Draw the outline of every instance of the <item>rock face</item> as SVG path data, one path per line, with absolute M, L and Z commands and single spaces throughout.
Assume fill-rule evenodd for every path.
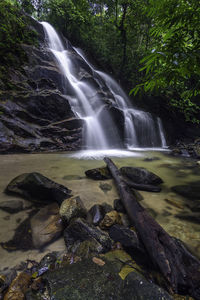
M 3 88 L 0 94 L 0 153 L 25 152 L 29 152 L 51 150 L 70 150 L 79 149 L 82 144 L 82 133 L 83 121 L 76 118 L 70 107 L 68 99 L 64 94 L 63 85 L 63 77 L 56 65 L 54 59 L 48 49 L 44 47 L 44 39 L 45 37 L 42 25 L 31 19 L 31 26 L 33 30 L 37 31 L 38 37 L 40 43 L 38 47 L 26 45 L 23 45 L 23 50 L 26 52 L 28 59 L 20 69 L 16 70 L 12 68 L 9 72 L 8 79 L 10 83 L 11 89 L 7 90 Z
M 134 183 L 143 184 L 155 185 L 160 184 L 163 182 L 161 178 L 160 177 L 144 168 L 125 167 L 121 167 L 123 168 L 120 168 L 120 172 L 125 176 L 132 180 Z
M 27 55 L 27 59 L 21 67 L 17 69 L 13 67 L 8 70 L 8 78 L 9 88 L 2 83 L 0 95 L 0 153 L 30 152 L 63 150 L 77 150 L 81 148 L 83 143 L 82 138 L 82 132 L 84 128 L 85 121 L 77 118 L 71 108 L 69 103 L 72 98 L 76 101 L 76 97 L 68 81 L 63 75 L 59 69 L 52 54 L 45 44 L 45 35 L 42 24 L 30 18 L 31 28 L 38 33 L 39 46 L 22 45 L 23 49 Z M 123 119 L 121 111 L 116 113 L 117 109 L 110 109 L 113 105 L 114 101 L 113 95 L 109 91 L 107 86 L 99 83 L 89 67 L 81 57 L 76 52 L 72 47 L 69 42 L 63 39 L 63 42 L 68 50 L 79 74 L 79 79 L 85 83 L 89 82 L 95 87 L 97 92 L 110 110 L 111 117 L 115 120 L 116 114 L 121 116 L 118 126 L 123 133 Z
M 5 192 L 9 194 L 17 194 L 31 201 L 45 204 L 55 202 L 61 204 L 64 199 L 71 197 L 71 191 L 66 187 L 55 182 L 51 180 L 39 173 L 34 172 L 32 173 L 25 173 L 18 176 L 11 181 L 6 188 Z

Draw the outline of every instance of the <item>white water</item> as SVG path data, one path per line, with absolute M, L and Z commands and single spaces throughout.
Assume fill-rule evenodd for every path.
M 46 22 L 42 22 L 47 38 L 49 48 L 53 54 L 73 93 L 73 97 L 68 97 L 71 107 L 75 115 L 79 118 L 84 119 L 85 123 L 83 131 L 83 139 L 84 141 L 83 148 L 88 149 L 108 149 L 125 147 L 129 149 L 140 147 L 165 147 L 166 143 L 162 124 L 160 119 L 154 120 L 150 113 L 138 110 L 133 108 L 129 99 L 120 86 L 108 75 L 103 72 L 94 69 L 92 65 L 88 61 L 81 50 L 73 48 L 76 54 L 71 51 L 65 49 L 58 35 L 52 26 Z M 77 71 L 77 65 L 74 63 L 73 56 L 78 54 L 85 64 L 93 73 L 95 82 L 97 83 L 100 89 L 106 86 L 113 97 L 115 101 L 114 105 L 123 112 L 124 118 L 124 134 L 123 141 L 121 141 L 118 133 L 117 124 L 114 124 L 107 106 L 106 107 L 105 101 L 92 84 L 84 82 L 80 77 L 79 71 Z

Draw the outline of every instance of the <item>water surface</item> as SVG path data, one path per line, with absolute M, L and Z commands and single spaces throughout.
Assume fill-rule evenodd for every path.
M 73 195 L 79 195 L 88 209 L 94 204 L 105 202 L 113 205 L 113 200 L 118 198 L 117 190 L 114 184 L 113 180 L 101 181 L 94 181 L 85 177 L 85 171 L 92 168 L 104 166 L 103 157 L 106 155 L 113 158 L 118 167 L 125 166 L 144 167 L 160 176 L 163 180 L 162 189 L 161 193 L 140 192 L 144 198 L 140 203 L 149 211 L 156 220 L 169 234 L 181 239 L 190 246 L 196 255 L 200 256 L 200 225 L 190 222 L 178 219 L 175 215 L 185 212 L 192 213 L 187 206 L 188 200 L 172 192 L 170 188 L 175 185 L 186 183 L 199 180 L 200 176 L 200 166 L 193 160 L 186 158 L 177 158 L 170 156 L 167 152 L 151 151 L 143 148 L 144 151 L 123 151 L 117 150 L 106 152 L 85 151 L 70 153 L 36 154 L 26 154 L 4 155 L 0 155 L 0 202 L 13 199 L 18 199 L 14 196 L 8 196 L 3 192 L 8 183 L 15 177 L 22 173 L 31 172 L 39 172 L 53 180 L 70 188 Z M 53 250 L 58 251 L 64 250 L 65 246 L 62 237 L 61 239 L 46 247 L 42 253 L 36 250 L 27 251 L 25 252 L 17 251 L 8 253 L 5 249 L 0 248 L 0 264 L 1 268 L 14 266 L 24 260 L 33 258 L 38 260 L 46 253 Z M 27 216 L 28 211 L 23 211 L 16 214 L 10 214 L 0 210 L 0 241 L 5 242 L 11 239 L 14 233 L 14 230 Z M 111 189 L 105 192 L 101 187 L 102 182 L 110 185 Z M 25 205 L 30 207 L 30 203 L 26 200 Z M 165 199 L 169 200 L 177 205 L 171 204 Z

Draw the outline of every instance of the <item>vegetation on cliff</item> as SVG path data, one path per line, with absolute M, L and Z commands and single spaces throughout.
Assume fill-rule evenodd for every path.
M 158 96 L 159 106 L 172 112 L 181 113 L 189 121 L 198 123 L 200 119 L 200 90 L 199 86 L 200 70 L 198 62 L 199 58 L 200 38 L 198 22 L 200 15 L 200 8 L 196 0 L 134 0 L 47 0 L 10 0 L 6 0 L 1 3 L 1 35 L 6 32 L 6 38 L 1 36 L 1 57 L 11 63 L 10 53 L 15 52 L 19 43 L 29 40 L 30 36 L 28 32 L 24 31 L 25 19 L 20 12 L 20 8 L 26 12 L 42 20 L 48 21 L 72 41 L 72 43 L 79 46 L 92 56 L 99 65 L 111 74 L 119 81 L 125 85 L 132 94 L 138 97 L 139 93 L 142 97 L 153 96 Z
M 0 74 L 0 79 L 6 84 L 8 80 L 8 70 L 10 67 L 15 68 L 20 66 L 26 59 L 26 55 L 21 46 L 23 44 L 33 44 L 36 40 L 36 33 L 28 28 L 29 19 L 22 11 L 20 5 L 19 5 L 8 0 L 3 0 L 5 1 L 0 2 L 0 55 L 1 59 Z M 9 85 L 7 84 L 7 88 Z

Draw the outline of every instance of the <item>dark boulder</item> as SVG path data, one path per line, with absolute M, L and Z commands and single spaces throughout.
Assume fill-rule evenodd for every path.
M 97 168 L 85 171 L 86 176 L 92 179 L 97 180 L 102 180 L 111 179 L 112 177 L 110 173 L 110 172 L 107 167 L 100 167 L 102 168 Z
M 57 270 L 46 272 L 43 277 L 48 284 L 48 289 L 51 297 L 55 300 L 90 300 L 95 299 L 102 300 L 106 299 L 113 300 L 157 300 L 172 300 L 171 296 L 161 288 L 154 284 L 148 281 L 141 275 L 133 271 L 123 281 L 118 274 L 120 270 L 121 265 L 103 258 L 104 264 L 98 264 L 98 259 L 85 259 L 76 263 L 64 267 Z
M 113 205 L 114 208 L 117 212 L 126 213 L 126 211 L 122 202 L 121 199 L 115 199 Z
M 109 232 L 110 238 L 116 242 L 120 242 L 126 251 L 128 253 L 139 263 L 148 266 L 150 261 L 150 259 L 145 251 L 143 246 L 139 240 L 136 234 L 133 230 L 124 227 L 117 224 L 115 224 L 110 228 Z
M 105 211 L 102 205 L 101 205 L 95 204 L 97 205 L 92 206 L 88 212 L 87 220 L 91 223 L 95 225 L 98 225 L 103 219 L 105 215 Z
M 124 284 L 123 295 L 123 299 L 138 300 L 147 300 L 145 299 L 152 300 L 173 300 L 173 298 L 163 289 L 155 284 L 154 284 L 149 281 L 148 281 L 139 274 L 135 272 L 130 272 L 132 273 L 129 273 L 125 280 Z
M 56 202 L 60 205 L 64 199 L 71 197 L 71 191 L 66 187 L 55 182 L 51 180 L 39 173 L 34 172 L 32 173 L 28 173 L 22 174 L 13 179 L 8 185 L 5 192 L 9 194 L 16 194 L 21 196 L 31 201 L 36 202 L 41 202 L 45 204 L 52 202 Z
M 135 183 L 142 184 L 157 185 L 163 183 L 163 181 L 160 177 L 144 168 L 134 167 L 123 167 L 119 169 L 122 175 L 127 177 Z
M 200 182 L 194 182 L 186 185 L 182 185 L 174 186 L 170 189 L 178 194 L 184 197 L 192 200 L 193 199 L 200 199 Z
M 68 250 L 72 249 L 74 244 L 78 242 L 79 243 L 86 241 L 86 240 L 95 241 L 102 247 L 99 248 L 101 252 L 105 252 L 109 250 L 110 250 L 112 243 L 111 239 L 110 239 L 108 234 L 94 226 L 94 225 L 89 224 L 84 220 L 79 218 L 70 223 L 70 224 L 64 231 L 64 239 Z

